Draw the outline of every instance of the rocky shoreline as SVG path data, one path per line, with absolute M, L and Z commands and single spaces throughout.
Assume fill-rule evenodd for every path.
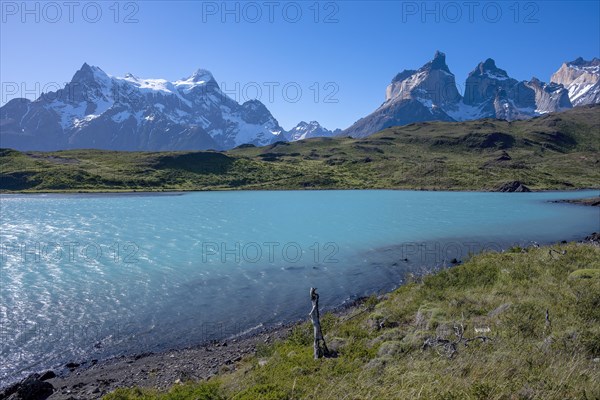
M 120 387 L 140 387 L 164 390 L 175 384 L 191 381 L 195 382 L 207 380 L 219 373 L 235 370 L 236 364 L 246 357 L 254 355 L 259 347 L 286 338 L 294 327 L 306 321 L 297 321 L 288 324 L 267 328 L 236 338 L 212 342 L 183 349 L 177 349 L 156 353 L 149 353 L 116 357 L 103 360 L 90 360 L 80 363 L 71 362 L 65 365 L 65 371 L 61 372 L 49 370 L 44 372 L 31 374 L 23 380 L 5 388 L 0 393 L 0 400 L 91 400 L 98 399 Z M 360 299 L 331 311 L 339 316 L 349 314 L 358 308 L 363 301 Z
M 50 370 L 40 374 L 32 374 L 22 381 L 6 388 L 0 394 L 0 400 L 33 400 L 44 399 L 53 400 L 98 399 L 119 387 L 132 387 L 136 386 L 159 389 L 165 389 L 180 382 L 206 380 L 219 373 L 235 369 L 236 363 L 256 352 L 257 346 L 285 338 L 297 323 L 264 330 L 248 337 L 215 342 L 178 350 L 170 350 L 158 353 L 150 353 L 116 357 L 104 360 L 91 360 L 81 363 L 69 363 L 65 365 L 66 372 L 60 374 Z

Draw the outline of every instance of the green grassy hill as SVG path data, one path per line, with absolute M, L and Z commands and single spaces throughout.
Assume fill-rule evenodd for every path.
M 264 147 L 243 146 L 226 152 L 121 152 L 90 150 L 73 150 L 48 153 L 15 151 L 5 149 L 0 151 L 0 191 L 120 191 L 270 189 L 362 189 L 366 188 L 460 190 L 494 190 L 503 183 L 518 180 L 533 189 L 599 188 L 600 178 L 600 106 L 588 106 L 524 121 L 482 120 L 456 123 L 438 122 L 421 123 L 387 129 L 364 139 L 338 138 L 315 138 L 292 143 L 278 143 Z
M 312 356 L 312 330 L 309 323 L 298 326 L 287 339 L 258 349 L 256 355 L 237 362 L 234 369 L 206 382 L 175 385 L 170 391 L 161 393 L 142 389 L 120 389 L 106 396 L 107 400 L 158 399 L 418 399 L 498 400 L 503 399 L 598 399 L 600 394 L 600 249 L 597 245 L 572 243 L 547 247 L 523 249 L 516 248 L 504 253 L 479 254 L 463 264 L 414 281 L 379 299 L 371 298 L 351 314 L 339 318 L 328 313 L 323 318 L 324 331 L 329 347 L 337 351 L 337 357 L 314 360 Z

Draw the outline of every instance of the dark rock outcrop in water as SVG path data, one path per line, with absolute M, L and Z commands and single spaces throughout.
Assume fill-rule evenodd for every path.
M 600 207 L 600 197 L 594 197 L 592 198 L 577 199 L 559 200 L 554 201 L 552 202 L 559 203 L 567 203 L 579 205 L 591 206 Z
M 519 181 L 512 181 L 503 184 L 496 190 L 499 192 L 531 192 L 531 190 L 521 182 Z

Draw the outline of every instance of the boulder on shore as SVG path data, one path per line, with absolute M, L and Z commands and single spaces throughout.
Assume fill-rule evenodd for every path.
M 46 400 L 54 391 L 54 387 L 50 383 L 42 381 L 39 374 L 32 374 L 20 382 L 13 385 L 0 392 L 0 399 L 15 400 Z
M 600 244 L 600 233 L 594 232 L 591 235 L 587 236 L 586 236 L 585 240 L 586 242 L 590 242 Z
M 498 187 L 496 191 L 501 192 L 531 192 L 531 190 L 521 182 L 519 181 L 510 181 L 512 182 L 507 182 Z

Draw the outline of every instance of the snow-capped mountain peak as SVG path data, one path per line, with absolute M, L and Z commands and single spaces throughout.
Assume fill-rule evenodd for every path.
M 246 143 L 264 145 L 283 140 L 299 140 L 319 136 L 345 135 L 363 137 L 389 127 L 424 121 L 462 121 L 482 118 L 523 119 L 580 105 L 600 103 L 600 59 L 585 60 L 581 57 L 563 64 L 547 84 L 535 77 L 528 81 L 516 81 L 491 58 L 479 63 L 467 77 L 464 94 L 460 94 L 443 52 L 437 51 L 431 60 L 418 69 L 405 69 L 394 77 L 386 89 L 385 101 L 373 112 L 343 131 L 323 128 L 317 121 L 303 121 L 286 133 L 262 102 L 254 99 L 241 104 L 222 92 L 210 70 L 198 69 L 186 78 L 173 81 L 159 78 L 141 78 L 129 72 L 122 77 L 108 75 L 101 68 L 84 63 L 62 90 L 42 94 L 37 100 L 13 99 L 0 108 L 1 146 L 24 150 L 51 150 L 77 148 L 96 148 L 116 150 L 182 150 L 229 149 Z
M 111 86 L 111 77 L 98 67 L 94 66 L 84 63 L 80 69 L 76 72 L 71 80 L 70 84 L 94 84 L 104 86 Z
M 301 140 L 314 137 L 329 137 L 334 136 L 342 130 L 337 129 L 333 131 L 327 129 L 323 127 L 316 121 L 311 121 L 308 123 L 304 121 L 300 121 L 297 125 L 288 132 L 288 139 L 292 141 Z
M 220 91 L 212 74 L 204 69 L 196 70 L 190 77 L 176 81 L 158 78 L 142 78 L 130 73 L 122 77 L 110 76 L 99 68 L 84 63 L 64 89 L 46 94 L 23 107 L 14 106 L 15 99 L 3 106 L 1 119 L 15 121 L 15 129 L 2 132 L 3 145 L 19 149 L 38 150 L 48 150 L 85 147 L 121 150 L 176 150 L 227 149 L 246 143 L 265 145 L 284 138 L 284 132 L 277 121 L 260 101 L 256 100 L 240 104 Z
M 594 57 L 591 61 L 587 61 L 580 57 L 575 60 L 570 62 L 565 62 L 557 72 L 552 75 L 551 81 L 564 86 L 568 91 L 570 100 L 574 106 L 580 105 L 600 103 L 600 59 Z
M 198 69 L 184 81 L 190 81 L 196 83 L 200 83 L 198 84 L 205 83 L 210 81 L 214 81 L 214 78 L 211 72 L 207 70 L 203 69 Z
M 483 62 L 478 64 L 477 68 L 472 72 L 473 76 L 485 76 L 491 79 L 498 80 L 505 80 L 510 79 L 506 71 L 497 67 L 495 62 L 492 58 L 488 58 Z
M 174 82 L 175 87 L 181 90 L 185 93 L 188 93 L 193 90 L 197 88 L 202 88 L 205 90 L 216 89 L 221 95 L 220 89 L 218 85 L 211 72 L 207 70 L 202 69 L 198 69 L 191 75 L 187 78 L 179 80 Z

